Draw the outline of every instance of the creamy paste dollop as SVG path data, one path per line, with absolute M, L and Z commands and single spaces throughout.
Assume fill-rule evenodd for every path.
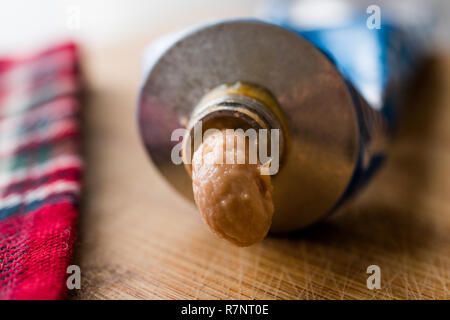
M 226 135 L 224 130 L 218 130 L 214 133 L 206 136 L 203 142 L 194 153 L 192 161 L 192 175 L 194 198 L 203 219 L 212 231 L 219 236 L 238 246 L 248 246 L 258 242 L 266 236 L 271 225 L 274 208 L 272 200 L 272 188 L 270 175 L 260 175 L 261 164 L 248 164 L 248 144 L 242 145 L 236 143 L 240 134 L 237 130 L 234 135 Z M 245 155 L 245 164 L 237 164 L 238 156 Z M 226 163 L 227 156 L 235 159 L 234 164 Z M 234 144 L 235 148 L 224 147 Z

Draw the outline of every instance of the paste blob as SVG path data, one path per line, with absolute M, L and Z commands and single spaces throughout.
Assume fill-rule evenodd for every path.
M 232 135 L 226 135 L 224 130 L 216 132 L 206 136 L 203 142 L 194 153 L 192 161 L 192 175 L 194 198 L 203 219 L 212 231 L 217 235 L 238 246 L 249 246 L 262 240 L 267 234 L 271 225 L 274 208 L 272 200 L 272 188 L 270 175 L 260 175 L 261 166 L 256 160 L 256 164 L 250 164 L 248 153 L 248 143 L 242 145 L 236 142 L 240 133 L 236 132 Z M 237 164 L 238 156 L 245 156 L 244 164 Z M 226 160 L 234 156 L 234 164 Z M 230 150 L 229 146 L 234 144 L 234 148 Z

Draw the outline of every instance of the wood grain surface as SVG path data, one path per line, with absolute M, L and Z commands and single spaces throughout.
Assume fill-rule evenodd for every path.
M 135 122 L 135 103 L 140 80 L 140 54 L 150 37 L 141 41 L 130 40 L 116 47 L 86 50 L 83 58 L 87 84 L 87 91 L 83 113 L 85 170 L 84 189 L 75 262 L 82 269 L 82 289 L 70 292 L 73 299 L 438 299 L 450 299 L 450 269 L 450 56 L 436 57 L 428 66 L 411 95 L 403 121 L 393 143 L 386 166 L 358 199 L 325 222 L 302 232 L 284 237 L 270 237 L 258 244 L 247 248 L 234 247 L 210 234 L 192 205 L 177 195 L 157 172 L 148 159 L 140 143 Z M 381 290 L 367 289 L 367 267 L 374 264 L 381 267 Z

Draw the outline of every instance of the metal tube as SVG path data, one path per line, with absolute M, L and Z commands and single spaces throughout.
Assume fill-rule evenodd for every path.
M 380 155 L 384 155 L 389 123 L 382 109 L 370 106 L 325 52 L 299 35 L 282 27 L 260 21 L 232 20 L 196 28 L 168 41 L 157 56 L 151 48 L 145 58 L 146 71 L 138 102 L 138 121 L 143 143 L 154 163 L 170 184 L 188 198 L 192 199 L 190 176 L 183 167 L 171 162 L 171 150 L 180 142 L 171 140 L 171 133 L 178 128 L 190 128 L 198 119 L 219 112 L 254 112 L 245 121 L 256 120 L 255 115 L 262 119 L 261 126 L 282 128 L 284 140 L 283 162 L 279 172 L 273 178 L 275 212 L 271 231 L 284 232 L 296 230 L 323 218 L 358 189 L 375 165 Z M 256 98 L 246 90 L 228 95 L 221 92 L 211 104 L 205 104 L 205 96 L 221 87 L 241 82 L 263 88 L 274 101 L 269 103 L 260 96 Z M 231 107 L 230 103 L 234 98 L 238 103 Z

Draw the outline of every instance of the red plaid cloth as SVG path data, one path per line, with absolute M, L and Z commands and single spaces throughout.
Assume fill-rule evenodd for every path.
M 68 43 L 27 58 L 0 60 L 0 299 L 54 299 L 63 298 L 66 293 L 66 270 L 71 260 L 75 236 L 77 217 L 77 204 L 80 186 L 81 161 L 79 155 L 78 140 L 79 130 L 77 114 L 79 106 L 76 94 L 79 88 L 79 78 L 76 45 Z

